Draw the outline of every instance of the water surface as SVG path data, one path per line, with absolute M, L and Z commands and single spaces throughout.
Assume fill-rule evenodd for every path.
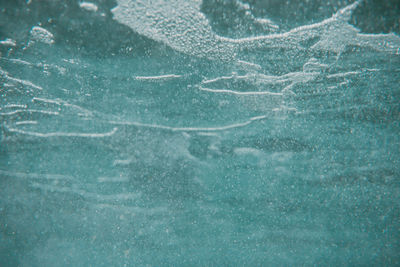
M 150 1 L 0 1 L 0 266 L 297 266 L 302 265 L 341 266 L 396 266 L 400 264 L 399 217 L 400 179 L 400 69 L 399 4 L 395 1 L 244 1 L 168 1 L 164 0 Z

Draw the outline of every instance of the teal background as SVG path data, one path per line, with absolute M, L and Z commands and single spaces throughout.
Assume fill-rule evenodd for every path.
M 400 104 L 400 56 L 376 51 L 363 47 L 350 47 L 339 56 L 330 52 L 274 50 L 260 50 L 243 55 L 260 63 L 264 74 L 279 76 L 292 72 L 301 72 L 305 62 L 312 57 L 330 66 L 315 79 L 292 88 L 295 94 L 281 97 L 214 94 L 196 89 L 201 80 L 246 73 L 229 63 L 197 58 L 177 52 L 165 45 L 139 35 L 113 19 L 110 10 L 117 4 L 112 1 L 92 1 L 100 8 L 96 13 L 80 9 L 78 1 L 15 1 L 1 0 L 0 5 L 0 40 L 10 38 L 16 41 L 15 47 L 0 45 L 0 266 L 364 266 L 400 266 L 400 260 Z M 247 1 L 256 17 L 267 16 L 280 26 L 280 32 L 321 21 L 353 1 L 316 1 Z M 234 38 L 270 34 L 268 30 L 254 25 L 232 1 L 204 0 L 202 9 L 217 34 Z M 364 1 L 353 14 L 351 23 L 366 33 L 399 33 L 399 1 Z M 115 134 L 101 138 L 78 136 L 39 137 L 12 132 L 10 127 L 37 133 L 107 133 L 117 128 Z M 38 42 L 26 49 L 31 28 L 39 25 L 54 34 L 54 44 L 50 45 Z M 216 127 L 246 122 L 259 115 L 266 115 L 265 119 L 253 121 L 246 126 L 220 131 L 194 131 L 176 129 L 180 127 Z M 136 76 L 153 76 L 178 73 L 182 78 L 150 82 L 135 79 Z M 19 109 L 9 104 L 25 105 L 28 109 L 49 111 L 54 113 L 21 112 L 5 114 Z M 220 86 L 233 90 L 251 85 L 228 81 Z M 42 86 L 43 91 L 13 80 L 10 76 Z M 356 72 L 343 77 L 329 78 L 329 74 Z M 16 126 L 18 122 L 28 120 L 38 124 Z M 149 125 L 170 126 L 158 129 Z

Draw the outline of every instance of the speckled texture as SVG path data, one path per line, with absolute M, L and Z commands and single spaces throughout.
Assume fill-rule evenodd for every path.
M 275 1 L 222 1 L 218 0 L 190 1 L 107 1 L 14 0 L 0 3 L 0 266 L 400 266 L 399 216 L 400 194 L 400 61 L 398 20 L 399 14 L 397 1 Z

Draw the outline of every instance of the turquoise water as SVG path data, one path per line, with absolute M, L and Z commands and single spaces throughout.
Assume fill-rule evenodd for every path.
M 0 6 L 0 266 L 372 266 L 400 266 L 400 134 L 400 69 L 399 4 L 395 1 L 252 1 L 131 1 L 127 0 L 82 2 L 74 1 L 3 1 Z

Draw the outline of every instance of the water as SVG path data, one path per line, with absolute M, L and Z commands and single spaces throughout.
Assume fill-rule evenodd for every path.
M 0 266 L 296 266 L 301 265 L 400 266 L 399 204 L 400 200 L 400 105 L 400 68 L 399 5 L 397 1 L 222 1 L 128 1 L 0 1 L 0 123 Z

